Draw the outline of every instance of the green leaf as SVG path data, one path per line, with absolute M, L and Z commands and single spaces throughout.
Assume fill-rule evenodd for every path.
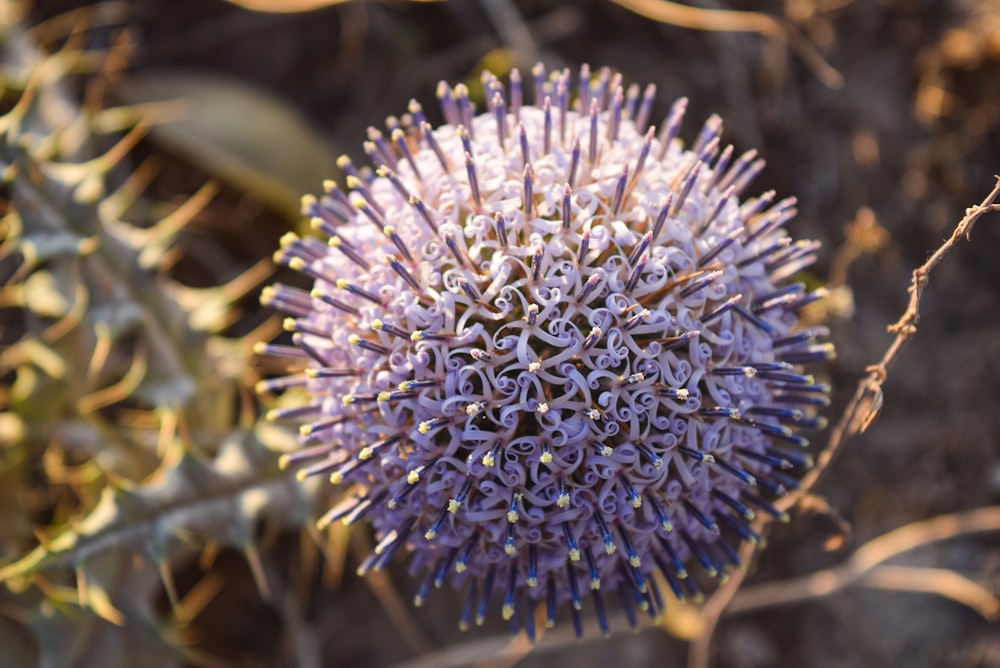
M 300 198 L 303 193 L 315 191 L 320 183 L 335 172 L 335 154 L 296 110 L 264 91 L 226 78 L 186 72 L 142 73 L 124 82 L 121 89 L 123 96 L 153 126 L 152 137 L 170 149 L 184 156 L 212 175 L 216 175 L 284 212 L 294 221 L 300 217 Z

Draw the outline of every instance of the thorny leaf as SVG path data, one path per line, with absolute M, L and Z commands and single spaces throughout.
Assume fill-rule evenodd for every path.
M 211 542 L 245 549 L 253 543 L 254 524 L 265 515 L 285 525 L 304 525 L 310 513 L 308 494 L 290 473 L 279 469 L 275 453 L 260 441 L 256 432 L 235 430 L 226 440 L 214 461 L 204 462 L 178 446 L 171 461 L 146 484 L 130 488 L 123 486 L 105 488 L 97 506 L 77 524 L 16 562 L 0 569 L 0 583 L 59 567 L 83 567 L 107 552 L 122 549 L 146 554 L 155 559 L 163 558 L 173 537 L 183 535 L 199 542 Z

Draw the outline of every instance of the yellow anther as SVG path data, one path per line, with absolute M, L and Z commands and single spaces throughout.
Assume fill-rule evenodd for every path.
M 301 211 L 302 215 L 307 215 L 312 206 L 314 206 L 317 202 L 317 198 L 313 195 L 307 194 L 300 197 Z

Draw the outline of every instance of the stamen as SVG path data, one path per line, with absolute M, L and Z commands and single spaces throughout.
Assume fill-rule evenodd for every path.
M 494 218 L 496 234 L 501 247 L 501 248 L 506 249 L 508 248 L 508 244 L 506 223 L 506 219 L 503 213 L 498 211 L 494 213 Z
M 436 157 L 444 173 L 448 173 L 452 170 L 450 162 L 444 153 L 434 134 L 433 130 L 429 123 L 425 121 L 420 124 L 420 126 L 423 138 Z
M 501 150 L 504 150 L 504 146 L 506 135 L 506 106 L 502 94 L 498 91 L 492 96 L 492 102 L 494 109 L 494 115 L 497 126 L 497 139 Z
M 661 528 L 664 532 L 669 533 L 673 531 L 673 524 L 664 510 L 662 506 L 652 493 L 647 493 L 646 497 L 654 511 Z
M 673 192 L 667 194 L 660 211 L 654 223 L 652 231 L 652 235 L 654 239 L 658 239 L 662 230 L 662 228 L 666 220 L 672 207 L 673 197 Z
M 607 125 L 607 137 L 610 142 L 617 141 L 621 117 L 624 98 L 622 88 L 618 85 L 614 90 L 611 107 L 609 111 L 609 117 Z
M 433 219 L 424 202 L 418 197 L 411 197 L 408 202 L 415 210 L 419 217 L 428 227 L 433 232 L 435 236 L 440 236 L 439 228 Z
M 568 522 L 563 522 L 562 526 L 568 550 L 568 555 L 571 562 L 579 561 L 581 556 L 579 547 L 573 535 Z
M 530 261 L 530 266 L 532 273 L 532 279 L 535 283 L 539 281 L 545 254 L 545 246 L 537 246 L 532 253 Z
M 656 87 L 653 83 L 646 86 L 643 94 L 642 101 L 639 107 L 638 112 L 635 118 L 635 126 L 640 132 L 647 127 L 652 109 L 655 101 Z
M 590 116 L 590 128 L 589 141 L 588 160 L 591 167 L 595 166 L 597 161 L 598 145 L 598 125 L 600 108 L 598 100 L 591 101 Z
M 514 615 L 515 608 L 516 577 L 517 573 L 516 569 L 512 564 L 509 570 L 509 577 L 507 589 L 502 609 L 502 618 L 506 621 L 511 620 Z
M 447 123 L 456 127 L 462 124 L 461 117 L 452 91 L 445 81 L 441 81 L 438 85 L 436 93 L 442 110 L 443 115 Z
M 513 68 L 510 73 L 510 82 L 511 112 L 513 113 L 515 121 L 520 122 L 520 113 L 523 95 L 522 90 L 522 81 L 520 73 L 517 68 Z
M 344 242 L 340 237 L 334 236 L 329 239 L 328 245 L 332 248 L 337 249 L 353 262 L 366 271 L 370 271 L 371 267 L 369 263 L 352 247 Z
M 461 122 L 460 126 L 465 128 L 470 138 L 474 140 L 473 113 L 473 107 L 468 94 L 468 88 L 463 84 L 458 84 L 455 88 L 455 94 L 457 101 Z
M 591 235 L 589 230 L 585 230 L 581 236 L 580 243 L 577 254 L 577 264 L 584 265 L 586 261 L 586 257 L 589 251 L 589 246 Z
M 494 581 L 496 573 L 496 566 L 491 566 L 486 576 L 481 598 L 475 621 L 477 626 L 481 626 L 484 623 L 488 609 L 490 600 L 492 594 Z
M 701 268 L 709 264 L 720 254 L 737 240 L 743 233 L 743 228 L 737 228 L 731 232 L 718 243 L 702 256 L 698 263 L 698 267 Z
M 616 188 L 612 199 L 611 212 L 613 216 L 618 216 L 624 203 L 625 190 L 629 179 L 629 171 L 628 162 L 622 167 L 622 172 L 616 184 Z
M 519 123 L 519 130 L 520 144 L 522 156 L 522 161 L 526 168 L 531 164 L 531 155 L 525 126 L 523 123 Z
M 719 576 L 719 571 L 700 543 L 695 540 L 685 529 L 681 528 L 678 532 L 681 538 L 709 576 L 714 578 Z
M 551 133 L 552 129 L 551 106 L 551 102 L 550 98 L 546 96 L 543 105 L 544 124 L 543 129 L 543 154 L 548 156 L 551 152 Z
M 615 554 L 617 547 L 611 534 L 605 520 L 600 512 L 596 512 L 593 517 L 597 522 L 599 531 L 604 545 L 604 550 L 607 555 Z
M 532 169 L 530 164 L 526 164 L 524 168 L 523 177 L 523 202 L 522 206 L 526 215 L 530 217 L 535 215 L 535 206 L 533 188 L 533 176 Z
M 581 153 L 580 138 L 576 137 L 574 140 L 571 155 L 570 163 L 567 175 L 567 184 L 572 187 L 574 185 L 576 178 L 576 174 L 578 167 Z
M 383 234 L 392 241 L 394 245 L 407 262 L 414 263 L 413 257 L 397 232 L 395 226 L 388 225 L 383 228 Z
M 571 197 L 573 193 L 572 187 L 568 184 L 566 184 L 563 189 L 562 208 L 562 226 L 564 230 L 570 230 L 572 219 L 572 210 Z
M 683 499 L 682 503 L 690 516 L 694 517 L 700 524 L 713 534 L 718 534 L 720 531 L 718 525 L 703 513 L 693 504 L 687 499 Z
M 406 282 L 408 286 L 416 292 L 421 292 L 422 289 L 420 284 L 414 276 L 410 272 L 398 259 L 390 255 L 386 255 L 385 258 L 386 263 Z
M 470 629 L 473 611 L 478 600 L 478 578 L 471 578 L 471 583 L 461 615 L 459 623 L 459 630 L 464 631 Z
M 679 298 L 685 299 L 706 288 L 720 278 L 725 272 L 723 269 L 704 272 L 700 277 L 690 283 L 679 292 Z
M 592 551 L 588 545 L 584 551 L 588 565 L 590 577 L 591 591 L 598 591 L 601 586 L 600 572 Z
M 660 149 L 657 159 L 663 161 L 672 141 L 676 136 L 680 127 L 688 102 L 687 98 L 682 97 L 674 102 L 667 116 L 664 121 L 662 130 L 659 137 L 660 145 Z
M 538 557 L 537 546 L 534 542 L 529 545 L 529 553 L 528 570 L 526 579 L 526 583 L 529 587 L 534 588 L 538 586 Z
M 340 289 L 370 301 L 383 307 L 384 305 L 379 297 L 373 293 L 352 283 L 346 279 L 341 278 L 336 281 L 336 286 Z
M 714 487 L 711 491 L 712 496 L 718 499 L 731 508 L 743 518 L 747 521 L 752 521 L 756 518 L 754 511 L 741 503 L 736 499 Z
M 468 151 L 465 155 L 465 161 L 467 174 L 471 191 L 472 204 L 475 211 L 480 211 L 482 202 L 475 166 L 475 161 L 472 155 Z
M 702 316 L 701 319 L 702 324 L 706 325 L 722 316 L 726 312 L 741 301 L 743 296 L 742 294 L 737 294 L 726 300 L 720 305 L 708 313 Z
M 572 608 L 576 611 L 582 610 L 582 605 L 577 577 L 576 576 L 575 567 L 572 562 L 567 562 L 566 566 L 568 582 L 570 591 L 570 597 Z

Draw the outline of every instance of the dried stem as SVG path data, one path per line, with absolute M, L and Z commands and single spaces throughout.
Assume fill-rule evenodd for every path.
M 411 609 L 403 600 L 402 596 L 386 572 L 373 569 L 364 580 L 379 602 L 401 639 L 420 655 L 428 654 L 433 651 L 434 645 L 426 635 L 411 613 Z M 362 559 L 372 553 L 374 547 L 369 539 L 360 532 L 352 532 L 351 549 L 357 558 Z
M 801 489 L 778 500 L 775 505 L 782 510 L 788 511 L 805 497 L 828 468 L 844 442 L 850 437 L 863 432 L 878 417 L 883 401 L 882 387 L 887 378 L 888 370 L 896 360 L 904 346 L 916 333 L 919 320 L 919 305 L 931 272 L 963 236 L 968 240 L 975 224 L 984 214 L 1000 211 L 1000 206 L 995 203 L 1000 195 L 1000 177 L 996 177 L 994 188 L 980 204 L 968 208 L 951 235 L 912 275 L 907 308 L 899 319 L 888 327 L 889 332 L 896 336 L 880 360 L 867 368 L 867 374 L 859 381 L 856 391 L 833 430 L 827 445 L 818 456 L 816 466 L 805 475 L 801 483 Z M 691 643 L 688 659 L 688 668 L 708 668 L 710 661 L 710 643 L 720 617 L 727 610 L 746 574 L 746 569 L 733 574 L 730 580 L 716 591 L 705 604 L 703 612 L 705 626 L 702 635 Z M 870 542 L 856 553 L 842 568 L 849 572 L 855 559 L 868 554 L 864 551 L 884 544 L 878 541 L 893 537 L 897 532 L 890 533 Z M 744 543 L 739 554 L 748 565 L 757 553 L 756 546 Z M 816 581 L 806 582 L 812 575 L 804 578 L 770 585 L 776 587 L 815 585 Z M 762 529 L 767 520 L 759 518 L 757 529 Z M 849 578 L 844 581 L 844 585 L 857 578 Z
M 798 503 L 824 473 L 846 439 L 864 431 L 877 417 L 883 403 L 882 386 L 887 378 L 888 370 L 896 360 L 905 344 L 916 334 L 919 320 L 919 304 L 928 281 L 930 273 L 962 237 L 968 239 L 975 224 L 986 213 L 1000 211 L 1000 206 L 994 203 L 1000 195 L 1000 177 L 996 177 L 994 188 L 980 204 L 968 208 L 951 235 L 931 256 L 925 263 L 913 271 L 911 284 L 908 290 L 910 297 L 906 310 L 896 322 L 888 327 L 888 331 L 896 336 L 880 360 L 866 369 L 867 375 L 859 382 L 855 393 L 832 432 L 827 446 L 818 456 L 816 466 L 805 475 L 802 481 L 802 489 L 779 500 L 776 505 L 782 510 L 787 510 Z
M 749 11 L 711 10 L 687 6 L 666 0 L 611 0 L 615 3 L 635 13 L 655 21 L 697 30 L 723 32 L 751 32 L 790 46 L 820 80 L 830 89 L 840 89 L 843 85 L 843 76 L 826 62 L 818 50 L 799 32 L 792 26 L 764 13 Z
M 935 568 L 917 568 L 901 566 L 886 566 L 884 562 L 907 551 L 933 543 L 957 537 L 1000 530 L 1000 505 L 941 516 L 903 526 L 871 540 L 857 550 L 842 564 L 801 577 L 746 587 L 733 597 L 727 612 L 744 612 L 822 597 L 856 583 L 871 587 L 900 590 L 930 592 L 955 600 L 969 607 L 988 619 L 995 619 L 1000 613 L 1000 602 L 979 585 L 952 571 Z

